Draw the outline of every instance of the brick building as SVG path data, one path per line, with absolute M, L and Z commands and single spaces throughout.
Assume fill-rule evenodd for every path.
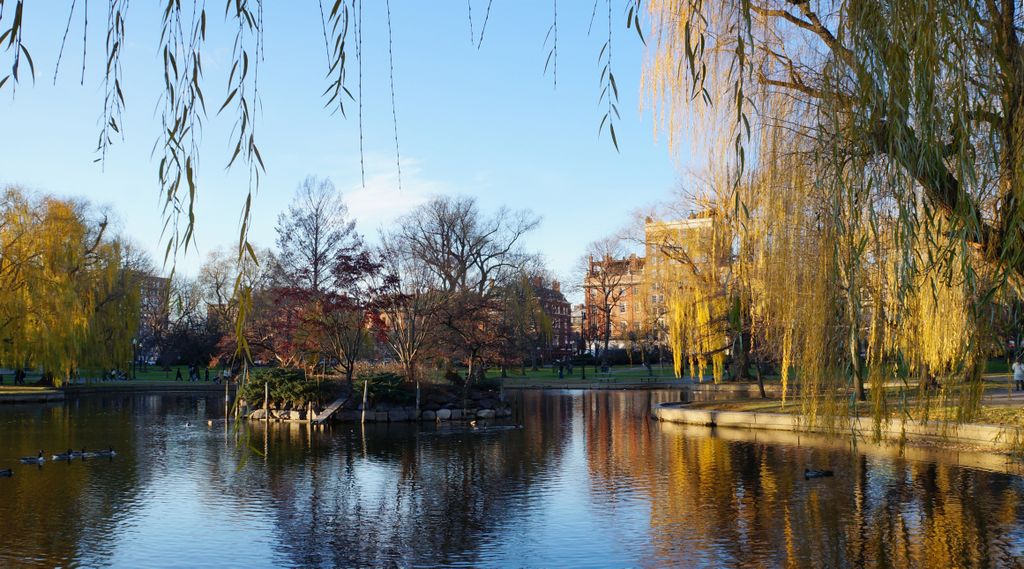
M 159 346 L 169 326 L 170 310 L 170 278 L 142 274 L 139 280 L 140 288 L 139 325 L 137 335 L 137 348 L 134 356 L 137 363 L 154 362 L 159 356 Z
M 604 333 L 605 314 L 610 315 L 612 325 L 610 347 L 626 348 L 636 343 L 639 337 L 656 342 L 663 342 L 666 334 L 666 294 L 662 282 L 682 282 L 688 273 L 687 261 L 699 264 L 707 263 L 714 227 L 714 212 L 707 211 L 690 215 L 687 219 L 672 221 L 657 221 L 647 218 L 645 225 L 645 255 L 620 258 L 590 259 L 584 283 L 584 313 L 586 317 L 586 337 L 591 347 Z
M 538 276 L 533 283 L 534 293 L 538 298 L 541 308 L 551 321 L 552 333 L 547 350 L 547 359 L 557 359 L 570 355 L 573 350 L 572 318 L 570 305 L 561 291 L 559 281 L 555 280 L 548 285 Z
M 608 319 L 611 324 L 610 347 L 622 348 L 627 346 L 628 331 L 636 329 L 641 318 L 641 305 L 639 301 L 644 285 L 644 258 L 631 253 L 627 258 L 618 259 L 607 257 L 597 260 L 590 258 L 584 283 L 585 325 L 585 336 L 591 344 L 598 338 L 603 338 Z

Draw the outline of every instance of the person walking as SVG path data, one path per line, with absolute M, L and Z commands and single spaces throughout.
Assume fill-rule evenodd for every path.
M 1019 359 L 1013 363 L 1012 368 L 1014 383 L 1014 389 L 1018 391 L 1024 391 L 1024 364 Z
M 183 379 L 181 372 L 180 367 L 176 367 L 176 372 L 175 381 L 182 381 Z

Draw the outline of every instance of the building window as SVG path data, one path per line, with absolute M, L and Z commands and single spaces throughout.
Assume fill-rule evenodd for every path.
M 619 312 L 621 313 L 625 313 L 626 311 L 626 304 L 623 302 L 619 304 Z

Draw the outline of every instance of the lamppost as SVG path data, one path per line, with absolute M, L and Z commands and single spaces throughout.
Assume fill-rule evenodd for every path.
M 135 337 L 132 340 L 132 357 L 131 376 L 132 380 L 137 379 L 137 372 L 136 368 L 137 362 L 137 351 L 138 341 Z
M 587 308 L 585 304 L 581 318 L 581 338 L 583 351 L 583 355 L 585 356 L 587 347 L 586 332 L 586 322 L 587 318 L 586 311 Z M 581 369 L 581 380 L 586 380 L 586 369 L 585 358 L 581 363 L 580 367 Z

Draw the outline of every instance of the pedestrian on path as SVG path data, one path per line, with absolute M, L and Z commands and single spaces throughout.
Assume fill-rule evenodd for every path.
M 1013 363 L 1012 367 L 1014 383 L 1014 389 L 1018 391 L 1024 391 L 1024 364 L 1019 359 Z

